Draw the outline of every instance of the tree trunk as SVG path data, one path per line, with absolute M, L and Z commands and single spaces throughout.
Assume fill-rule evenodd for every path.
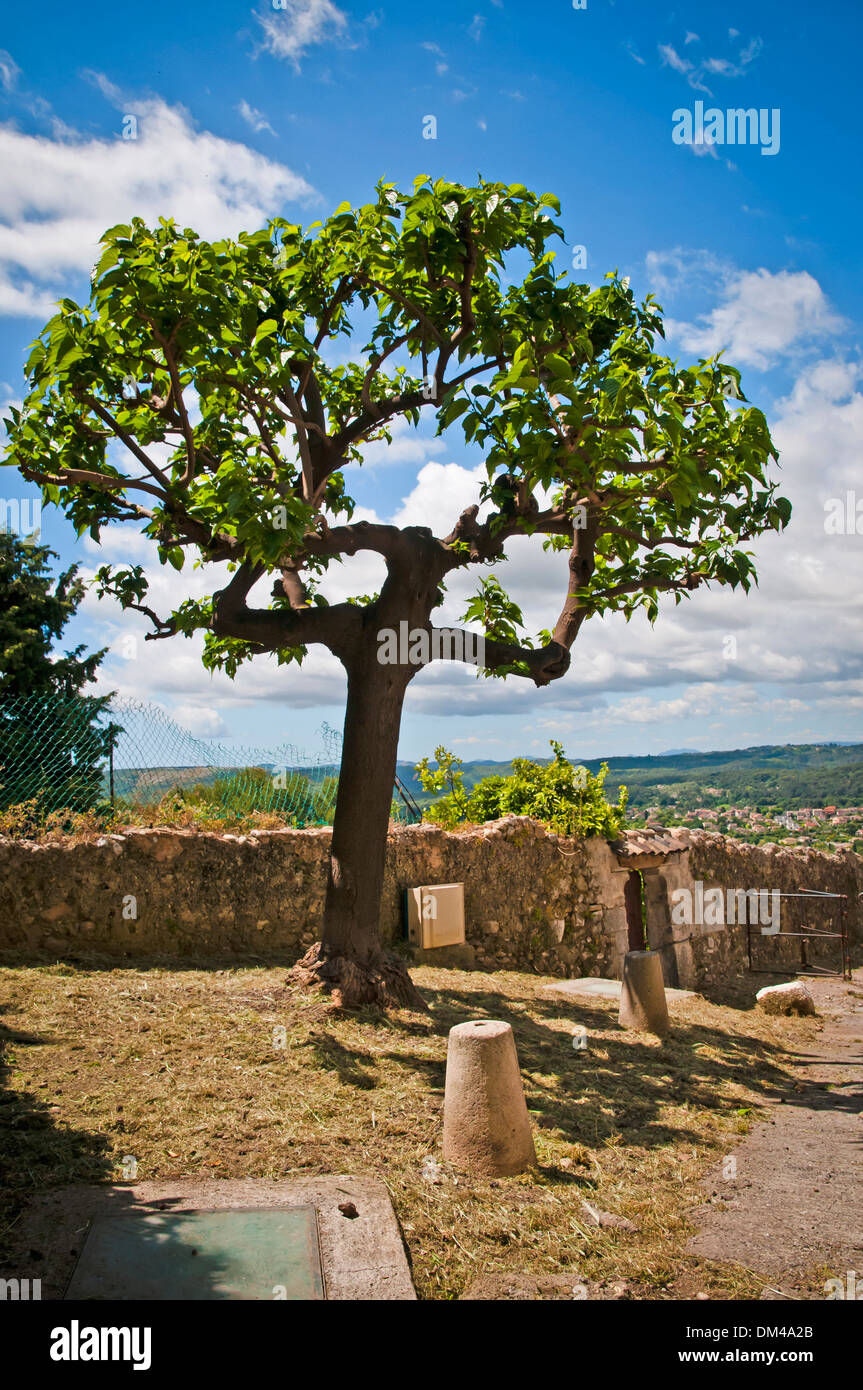
M 312 947 L 294 969 L 294 977 L 305 985 L 318 984 L 344 1009 L 374 1004 L 425 1009 L 425 1004 L 413 984 L 403 959 L 383 947 L 380 938 L 380 905 L 403 700 L 412 671 L 397 665 L 378 664 L 376 647 L 368 647 L 357 663 L 349 667 L 343 748 L 321 942 Z

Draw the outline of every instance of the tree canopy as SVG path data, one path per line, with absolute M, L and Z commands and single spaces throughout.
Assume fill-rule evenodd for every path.
M 551 243 L 562 236 L 554 195 L 535 196 L 522 186 L 480 182 L 475 188 L 421 178 L 409 195 L 381 182 L 374 201 L 354 211 L 344 203 L 333 216 L 306 229 L 278 218 L 264 230 L 212 244 L 164 219 L 152 230 L 139 220 L 107 231 L 87 307 L 66 299 L 37 341 L 27 365 L 31 388 L 23 407 L 11 411 L 8 459 L 97 540 L 107 522 L 135 521 L 158 542 L 160 559 L 180 570 L 190 552 L 200 561 L 228 560 L 235 575 L 223 593 L 155 615 L 146 603 L 147 578 L 142 566 L 102 567 L 101 589 L 150 614 L 156 636 L 206 629 L 206 663 L 233 672 L 254 651 L 275 651 L 280 661 L 301 660 L 308 644 L 321 640 L 339 654 L 375 602 L 328 606 L 323 581 L 332 561 L 365 549 L 394 561 L 406 543 L 395 527 L 354 522 L 344 471 L 402 415 L 415 424 L 424 410 L 434 412 L 440 432 L 456 422 L 485 457 L 488 478 L 480 499 L 433 546 L 441 575 L 465 565 L 495 563 L 513 533 L 538 533 L 548 547 L 570 551 L 569 572 L 557 625 L 532 640 L 521 632 L 520 614 L 497 583 L 482 583 L 470 615 L 485 624 L 488 668 L 530 675 L 541 684 L 564 672 L 575 632 L 590 613 L 645 608 L 652 618 L 663 590 L 681 597 L 709 580 L 748 588 L 754 571 L 746 540 L 786 522 L 790 509 L 763 471 L 775 453 L 762 412 L 745 403 L 737 370 L 716 358 L 683 368 L 655 350 L 663 326 L 652 296 L 638 305 L 627 280 L 611 274 L 596 290 L 556 273 Z M 268 608 L 248 609 L 245 598 L 263 574 L 282 573 Z M 513 281 L 513 261 L 527 270 Z

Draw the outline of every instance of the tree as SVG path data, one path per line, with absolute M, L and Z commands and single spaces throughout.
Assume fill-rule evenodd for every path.
M 94 680 L 105 650 L 87 655 L 83 644 L 60 656 L 52 648 L 83 599 L 86 589 L 75 565 L 53 577 L 49 561 L 58 558 L 48 547 L 26 542 L 6 531 L 0 533 L 0 805 L 5 807 L 25 799 L 33 801 L 35 818 L 54 809 L 89 810 L 103 797 L 102 764 L 116 736 L 116 728 L 96 723 L 110 697 L 85 696 L 82 689 Z
M 468 613 L 484 625 L 483 670 L 547 684 L 567 673 L 573 641 L 589 615 L 643 607 L 654 618 L 661 591 L 680 599 L 708 581 L 748 587 L 755 572 L 744 540 L 786 522 L 789 510 L 763 472 L 775 453 L 762 413 L 744 403 L 737 371 L 715 358 L 684 369 L 653 351 L 662 320 L 651 296 L 638 306 L 627 281 L 612 275 L 596 290 L 555 274 L 549 242 L 561 233 L 557 200 L 516 185 L 481 182 L 474 187 L 420 178 L 408 194 L 381 182 L 373 202 L 354 211 L 347 203 L 307 230 L 278 218 L 264 230 L 211 244 L 163 219 L 151 230 L 139 220 L 107 231 L 86 308 L 64 299 L 29 355 L 29 396 L 9 420 L 10 460 L 97 541 L 105 524 L 134 522 L 158 542 L 161 561 L 180 569 L 190 551 L 203 563 L 227 562 L 231 577 L 210 596 L 160 616 L 146 603 L 147 577 L 140 565 L 99 570 L 100 589 L 151 618 L 154 639 L 205 631 L 205 664 L 234 674 L 242 661 L 261 651 L 297 663 L 316 642 L 333 651 L 348 673 L 344 747 L 321 941 L 300 964 L 300 979 L 316 979 L 344 1005 L 373 1000 L 419 1002 L 404 966 L 380 947 L 378 915 L 401 711 L 409 682 L 430 659 L 472 659 L 462 631 L 448 644 L 431 620 L 452 572 L 501 561 L 509 538 L 528 532 L 565 554 L 562 607 L 554 630 L 527 639 L 517 607 L 486 577 Z M 488 479 L 478 499 L 442 537 L 427 529 L 354 521 L 344 472 L 400 418 L 417 424 L 424 411 L 442 431 L 460 420 L 466 439 L 484 451 Z M 380 594 L 328 605 L 322 586 L 330 565 L 361 550 L 381 555 L 387 572 Z M 388 640 L 402 625 L 426 639 L 393 656 Z M 269 603 L 252 597 L 276 575 Z

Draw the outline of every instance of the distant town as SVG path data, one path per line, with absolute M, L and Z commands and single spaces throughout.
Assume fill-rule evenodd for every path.
M 630 820 L 638 825 L 652 820 L 667 826 L 709 829 L 754 844 L 774 843 L 795 848 L 806 847 L 834 852 L 845 848 L 863 854 L 863 806 L 800 807 L 792 810 L 776 807 L 757 808 L 750 805 L 737 806 L 721 804 L 714 807 L 701 807 L 680 811 L 665 805 L 653 805 L 630 812 Z M 707 787 L 704 792 L 721 794 L 720 789 Z

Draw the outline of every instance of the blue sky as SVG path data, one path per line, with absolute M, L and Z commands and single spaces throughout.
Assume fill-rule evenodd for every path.
M 755 596 L 703 592 L 656 623 L 593 620 L 579 637 L 569 677 L 539 693 L 522 681 L 479 683 L 465 670 L 435 665 L 410 687 L 401 756 L 418 757 L 442 741 L 465 757 L 539 753 L 554 736 L 575 756 L 863 737 L 860 608 L 863 536 L 824 530 L 830 499 L 860 494 L 861 387 L 860 146 L 852 107 L 863 15 L 854 3 L 655 6 L 636 0 L 497 2 L 366 7 L 332 0 L 287 0 L 285 5 L 151 3 L 142 11 L 109 5 L 17 7 L 0 31 L 0 407 L 20 397 L 26 348 L 61 294 L 84 299 L 100 231 L 131 215 L 173 215 L 208 236 L 235 234 L 278 214 L 312 222 L 343 201 L 365 201 L 382 176 L 407 187 L 416 175 L 514 180 L 559 195 L 569 245 L 558 252 L 564 269 L 576 244 L 585 246 L 590 281 L 616 267 L 666 307 L 671 355 L 689 360 L 722 347 L 743 372 L 747 395 L 766 410 L 782 453 L 783 489 L 796 505 L 791 528 L 757 546 L 763 584 Z M 143 646 L 144 625 L 88 598 L 73 636 L 109 649 L 104 685 L 160 703 L 198 733 L 267 743 L 285 739 L 313 748 L 321 720 L 340 723 L 344 685 L 340 668 L 319 651 L 299 674 L 258 660 L 233 682 L 202 672 L 196 645 L 183 639 Z M 456 436 L 437 441 L 425 430 L 399 432 L 388 450 L 376 444 L 351 481 L 359 505 L 376 516 L 445 525 L 474 497 L 479 461 Z M 755 145 L 673 143 L 674 112 L 750 107 L 769 114 L 779 138 L 776 154 Z M 525 543 L 515 548 L 504 577 L 533 629 L 553 625 L 562 595 L 561 561 Z M 44 512 L 42 538 L 89 573 L 101 559 L 56 513 Z M 105 543 L 109 558 L 152 555 L 126 532 Z M 374 564 L 355 564 L 344 592 L 369 592 Z M 5 497 L 32 494 L 11 472 L 0 475 Z M 427 116 L 436 120 L 436 139 L 422 138 Z M 123 139 L 130 115 L 137 121 L 136 140 Z

